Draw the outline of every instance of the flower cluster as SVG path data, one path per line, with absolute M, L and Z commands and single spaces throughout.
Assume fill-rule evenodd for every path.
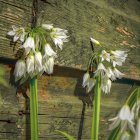
M 62 50 L 63 43 L 69 41 L 67 40 L 68 36 L 66 35 L 68 31 L 60 28 L 55 28 L 54 29 L 53 24 L 41 24 L 43 25 L 32 29 L 28 29 L 27 31 L 23 28 L 22 27 L 18 28 L 14 26 L 12 26 L 13 30 L 9 31 L 8 34 L 8 35 L 13 37 L 13 42 L 15 42 L 19 40 L 21 41 L 21 45 L 20 48 L 24 49 L 24 53 L 21 57 L 16 63 L 14 73 L 16 81 L 26 77 L 31 77 L 31 78 L 36 75 L 41 74 L 44 72 L 51 74 L 53 73 L 54 61 L 57 56 L 57 54 L 52 48 L 52 46 L 56 46 L 56 50 L 58 47 Z
M 110 124 L 109 129 L 109 130 L 113 130 L 118 127 L 121 129 L 119 129 L 120 133 L 120 136 L 122 140 L 127 139 L 125 138 L 130 139 L 140 140 L 140 97 L 139 99 L 140 95 L 140 88 L 138 88 L 133 92 L 131 93 L 127 100 L 125 104 L 120 110 L 118 114 L 115 118 L 108 120 L 110 121 L 114 121 Z
M 87 71 L 84 75 L 83 80 L 83 87 L 86 87 L 88 93 L 89 92 L 90 92 L 96 83 L 96 80 L 98 76 L 101 76 L 101 88 L 104 93 L 109 93 L 111 88 L 111 81 L 113 81 L 117 79 L 118 78 L 123 78 L 121 77 L 125 75 L 119 71 L 116 67 L 117 66 L 122 66 L 123 62 L 125 62 L 127 55 L 127 51 L 122 51 L 118 50 L 114 51 L 107 51 L 103 50 L 97 54 L 94 53 L 89 62 L 89 65 Z M 97 45 L 100 45 L 100 43 L 96 40 L 92 38 L 91 37 L 91 42 Z M 93 65 L 96 65 L 96 71 L 90 71 L 91 67 L 95 66 Z

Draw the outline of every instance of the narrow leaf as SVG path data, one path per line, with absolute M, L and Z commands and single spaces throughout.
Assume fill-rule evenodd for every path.
M 77 140 L 75 138 L 67 133 L 62 131 L 56 130 L 56 132 L 58 132 L 65 136 L 68 140 Z

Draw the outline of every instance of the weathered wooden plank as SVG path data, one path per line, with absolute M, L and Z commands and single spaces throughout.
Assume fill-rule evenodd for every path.
M 78 70 L 70 68 L 55 66 L 54 75 L 50 76 L 44 75 L 39 78 L 38 83 L 39 90 L 38 94 L 39 102 L 39 112 L 38 116 L 39 126 L 39 135 L 40 139 L 44 139 L 56 140 L 62 137 L 54 131 L 58 129 L 65 131 L 73 135 L 78 139 L 86 140 L 90 139 L 91 124 L 92 116 L 92 109 L 91 105 L 92 101 L 92 94 L 85 94 L 85 90 L 81 87 L 82 81 L 83 71 Z M 14 136 L 17 140 L 21 139 L 25 139 L 29 138 L 29 132 L 30 127 L 29 126 L 30 122 L 29 111 L 29 95 L 28 86 L 26 85 L 18 88 L 17 90 L 11 85 L 9 89 L 4 87 L 0 86 L 1 95 L 0 102 L 0 131 L 1 139 L 12 139 Z M 101 116 L 100 135 L 100 139 L 103 140 L 107 137 L 109 133 L 108 128 L 109 124 L 108 119 L 114 117 L 119 109 L 123 104 L 131 88 L 134 83 L 124 83 L 126 82 L 120 83 L 117 82 L 112 85 L 111 93 L 108 95 L 102 94 L 101 107 Z M 10 69 L 5 64 L 6 72 L 6 80 L 10 79 Z M 14 129 L 15 134 L 12 133 Z M 13 130 L 9 129 L 12 128 Z
M 140 2 L 136 0 L 132 1 L 119 1 L 101 0 L 96 1 L 88 0 L 80 1 L 74 0 L 70 1 L 60 0 L 57 1 L 51 0 L 48 1 L 44 0 L 39 2 L 38 24 L 45 23 L 52 23 L 56 26 L 67 29 L 69 31 L 70 39 L 69 37 L 70 42 L 64 45 L 64 50 L 58 54 L 60 54 L 56 63 L 57 64 L 74 68 L 85 69 L 88 60 L 91 53 L 91 50 L 89 42 L 89 37 L 93 36 L 102 42 L 103 46 L 107 49 L 115 49 L 130 50 L 128 58 L 126 63 L 122 69 L 127 74 L 126 77 L 133 79 L 140 79 L 140 64 L 139 60 L 140 48 L 139 40 L 140 32 L 139 27 L 140 19 L 139 12 Z M 2 7 L 0 13 L 1 18 L 0 19 L 1 24 L 0 25 L 1 36 L 0 37 L 0 50 L 1 48 L 0 56 L 14 59 L 15 49 L 14 53 L 13 50 L 10 46 L 10 40 L 6 36 L 7 32 L 13 24 L 18 25 L 25 26 L 31 23 L 31 11 L 32 1 L 22 0 L 10 0 L 6 1 L 2 0 L 1 3 Z
M 15 59 L 14 53 L 12 46 L 10 44 L 11 39 L 9 37 L 8 39 L 7 33 L 10 29 L 11 31 L 11 26 L 13 25 L 27 27 L 25 26 L 30 26 L 31 22 L 31 18 L 32 12 L 31 13 L 32 6 L 32 2 L 31 0 L 27 1 L 29 0 L 1 0 L 0 3 L 1 7 L 0 12 L 0 33 L 1 31 L 0 40 L 0 57 L 10 58 Z M 18 47 L 18 44 L 17 45 Z
M 139 61 L 140 47 L 139 40 L 140 32 L 139 28 L 140 20 L 139 12 L 140 2 L 136 0 L 132 2 L 128 1 L 115 1 L 105 0 L 107 1 L 101 0 L 95 1 L 89 0 L 79 1 L 75 0 L 69 1 L 60 0 L 56 1 L 52 0 L 47 1 L 40 1 L 39 8 L 39 15 L 38 24 L 46 22 L 49 23 L 54 23 L 55 26 L 61 27 L 67 29 L 69 32 L 70 38 L 70 42 L 64 45 L 64 49 L 60 54 L 58 58 L 58 64 L 61 65 L 82 69 L 85 69 L 87 65 L 86 65 L 88 60 L 91 53 L 91 50 L 89 42 L 89 36 L 93 36 L 99 40 L 103 45 L 107 49 L 115 49 L 130 50 L 126 63 L 122 69 L 127 73 L 126 77 L 134 79 L 140 79 L 140 65 Z

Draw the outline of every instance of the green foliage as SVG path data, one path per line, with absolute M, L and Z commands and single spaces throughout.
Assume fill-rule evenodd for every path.
M 74 137 L 67 133 L 62 131 L 56 130 L 56 132 L 58 132 L 62 134 L 64 136 L 69 140 L 76 140 Z
M 120 124 L 118 127 L 117 127 L 113 130 L 111 132 L 108 138 L 108 140 L 119 140 L 118 136 L 119 137 Z
M 136 131 L 137 123 L 138 119 L 140 114 L 139 115 L 140 111 L 139 113 L 140 99 L 140 87 L 137 87 L 137 88 L 133 90 L 125 102 L 125 105 L 128 105 L 131 111 L 131 113 L 134 113 L 133 120 L 134 126 Z M 121 125 L 120 123 L 117 127 L 112 130 L 108 138 L 108 140 L 120 140 L 122 135 L 126 132 L 121 132 Z M 127 130 L 129 133 L 129 137 L 132 138 L 136 135 L 137 134 L 135 134 L 130 130 L 129 129 Z

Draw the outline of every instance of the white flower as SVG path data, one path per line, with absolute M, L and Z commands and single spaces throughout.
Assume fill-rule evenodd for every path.
M 24 76 L 25 76 L 26 72 L 26 65 L 24 61 L 22 60 L 18 60 L 16 63 L 14 71 L 14 73 L 16 81 L 20 79 Z
M 122 79 L 121 78 L 126 74 L 121 73 L 118 69 L 114 68 L 113 71 L 114 74 L 116 78 Z
M 87 84 L 90 78 L 90 76 L 88 72 L 86 72 L 83 77 L 83 81 L 82 85 L 84 88 Z
M 50 45 L 47 43 L 44 48 L 44 52 L 45 52 L 44 56 L 48 55 L 46 56 L 52 56 L 56 57 L 56 55 L 57 57 L 56 52 L 54 52 Z
M 33 49 L 31 50 L 35 51 L 35 45 L 34 38 L 32 37 L 28 37 L 25 42 L 21 47 L 25 48 L 25 50 L 28 49 L 26 50 Z
M 106 75 L 112 80 L 116 80 L 116 78 L 111 68 L 109 66 L 106 70 Z
M 117 65 L 120 66 L 122 66 L 122 63 L 125 62 L 127 56 L 126 51 L 122 51 L 116 50 L 118 51 L 111 51 L 111 55 L 112 53 L 111 57 L 110 57 L 114 67 Z
M 113 62 L 113 67 L 117 66 L 115 65 L 122 66 L 122 62 L 124 61 L 122 58 L 114 56 L 115 55 L 111 55 L 110 57 L 112 64 Z
M 90 38 L 91 42 L 97 45 L 100 45 L 99 41 L 96 40 L 91 37 Z
M 117 116 L 118 117 L 116 117 L 112 119 L 110 119 L 110 121 L 114 121 L 110 126 L 109 128 L 110 130 L 115 129 L 120 123 L 121 125 L 121 132 L 127 131 L 126 130 L 128 126 L 130 128 L 132 132 L 136 132 L 135 131 L 133 124 L 135 124 L 133 122 L 134 114 L 130 112 L 130 109 L 128 105 L 124 105 L 121 109 Z
M 62 29 L 58 28 L 53 28 L 53 30 L 50 35 L 51 35 L 51 39 L 52 37 L 54 44 L 57 46 L 55 47 L 59 47 L 62 51 L 63 42 L 67 42 L 68 40 L 67 41 L 68 36 L 66 35 L 67 31 L 67 30 Z
M 87 93 L 89 93 L 91 91 L 94 86 L 96 82 L 96 80 L 92 78 L 90 78 L 87 83 Z
M 33 55 L 29 55 L 26 60 L 27 69 L 27 73 L 31 75 L 33 75 L 34 71 L 34 56 Z
M 115 51 L 111 51 L 112 54 L 118 57 L 126 58 L 128 54 L 127 55 L 127 51 L 123 51 L 117 50 Z
M 99 63 L 97 69 L 94 73 L 95 73 L 95 76 L 100 76 L 98 75 L 104 76 L 106 72 L 106 69 L 104 65 L 102 64 L 104 63 Z
M 49 57 L 48 60 L 47 58 L 44 64 L 44 71 L 49 74 L 52 74 L 53 72 L 54 62 L 54 58 L 53 57 Z
M 35 68 L 36 72 L 41 72 L 43 68 L 42 63 L 42 56 L 40 52 L 36 52 L 35 55 Z
M 101 79 L 101 88 L 104 93 L 107 94 L 110 92 L 111 86 L 111 80 L 106 76 L 102 76 Z
M 18 28 L 14 26 L 12 26 L 13 30 L 9 31 L 7 34 L 10 36 L 15 36 L 13 38 L 13 42 L 16 42 L 19 38 L 21 42 L 24 42 L 25 33 L 25 29 L 22 27 Z
M 102 52 L 100 56 L 102 60 L 101 61 L 107 60 L 106 61 L 110 62 L 110 54 L 108 53 L 104 50 L 102 50 Z
M 136 127 L 135 140 L 140 140 L 140 118 L 138 118 Z
M 42 24 L 42 27 L 45 29 L 49 30 L 53 29 L 53 24 Z
M 56 45 L 56 48 L 58 46 L 62 51 L 63 41 L 62 40 L 58 38 L 54 38 L 53 40 L 55 45 Z

